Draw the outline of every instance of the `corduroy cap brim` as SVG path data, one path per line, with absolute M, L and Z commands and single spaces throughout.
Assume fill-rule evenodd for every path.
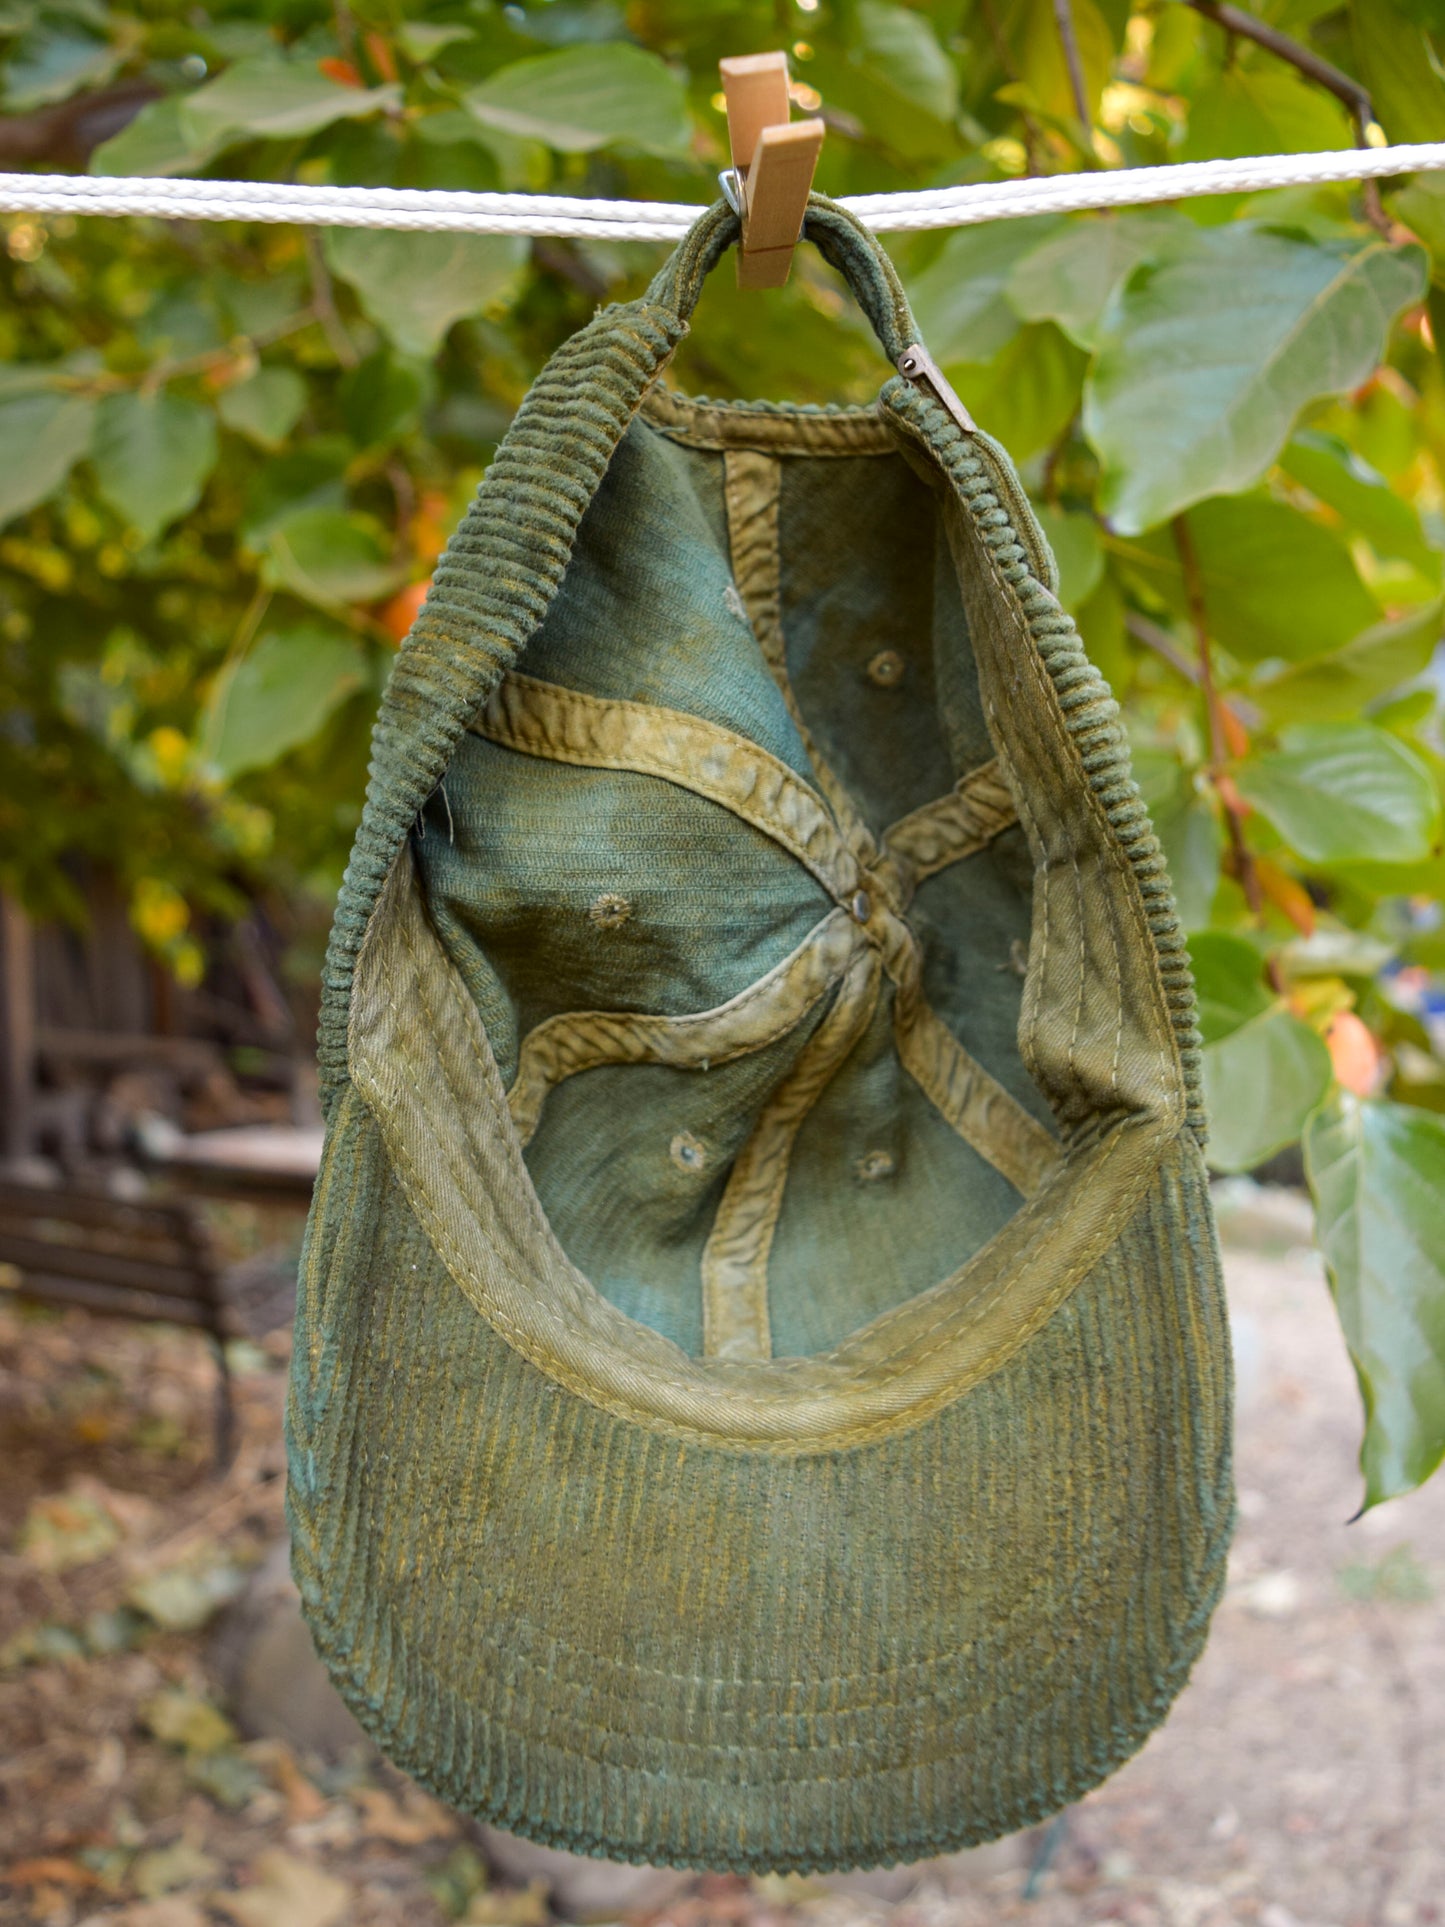
M 1108 1252 L 1009 1362 L 922 1423 L 861 1447 L 812 1453 L 729 1449 L 630 1421 L 562 1388 L 482 1320 L 412 1213 L 369 1109 L 353 1091 L 342 1100 L 312 1225 L 298 1330 L 298 1364 L 321 1394 L 307 1412 L 290 1490 L 295 1566 L 314 1637 L 344 1698 L 392 1758 L 456 1807 L 549 1844 L 627 1861 L 759 1871 L 871 1866 L 958 1849 L 1031 1824 L 1080 1796 L 1139 1748 L 1185 1681 L 1221 1585 L 1231 1516 L 1225 1347 L 1214 1251 L 1179 1240 L 1179 1221 L 1207 1222 L 1200 1154 L 1177 1141 Z

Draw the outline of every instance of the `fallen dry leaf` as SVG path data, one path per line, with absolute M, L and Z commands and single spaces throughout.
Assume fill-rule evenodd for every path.
M 99 1877 L 90 1869 L 82 1864 L 56 1856 L 42 1856 L 12 1863 L 4 1873 L 4 1878 L 9 1885 L 26 1886 L 47 1883 L 60 1886 L 89 1887 L 99 1885 Z
M 176 1889 L 197 1886 L 215 1879 L 221 1870 L 221 1863 L 202 1849 L 193 1838 L 183 1837 L 171 1845 L 142 1852 L 131 1865 L 128 1878 L 136 1893 L 145 1899 L 155 1899 Z
M 193 1902 L 178 1896 L 168 1896 L 160 1899 L 135 1903 L 116 1915 L 104 1915 L 106 1927 L 210 1927 L 207 1914 Z
M 217 1545 L 205 1545 L 175 1564 L 135 1577 L 125 1591 L 128 1602 L 164 1629 L 171 1631 L 196 1631 L 206 1624 L 244 1587 L 245 1570 Z
M 140 1709 L 146 1726 L 155 1737 L 192 1755 L 208 1754 L 235 1744 L 237 1736 L 232 1723 L 209 1701 L 179 1688 L 162 1690 Z
M 462 1927 L 545 1927 L 551 1918 L 548 1882 L 536 1878 L 524 1889 L 493 1889 L 473 1896 L 462 1919 Z
M 362 1813 L 365 1834 L 398 1845 L 413 1845 L 432 1840 L 449 1838 L 455 1833 L 457 1824 L 454 1816 L 438 1802 L 415 1790 L 409 1790 L 400 1801 L 385 1789 L 364 1786 L 349 1796 Z
M 261 1739 L 248 1744 L 245 1749 L 246 1756 L 268 1776 L 285 1801 L 288 1824 L 296 1824 L 317 1819 L 327 1811 L 328 1802 L 303 1771 L 290 1747 L 280 1739 Z
M 17 1537 L 17 1551 L 38 1571 L 58 1574 L 94 1561 L 111 1552 L 121 1539 L 120 1529 L 112 1515 L 93 1494 L 79 1489 L 34 1500 Z
M 329 1927 L 345 1918 L 351 1906 L 351 1886 L 320 1868 L 293 1855 L 277 1850 L 261 1854 L 254 1864 L 255 1883 L 241 1889 L 213 1891 L 208 1897 L 210 1906 L 244 1927 Z

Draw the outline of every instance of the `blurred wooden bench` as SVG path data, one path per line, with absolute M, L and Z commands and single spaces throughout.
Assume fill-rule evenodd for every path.
M 173 1185 L 216 1195 L 265 1198 L 279 1202 L 308 1202 L 319 1168 L 324 1132 L 321 1126 L 250 1125 L 221 1128 L 192 1133 L 183 1132 L 161 1117 L 139 1118 L 132 1133 L 134 1147 L 147 1167 Z
M 44 1304 L 77 1306 L 108 1315 L 178 1324 L 202 1330 L 211 1339 L 218 1365 L 215 1448 L 218 1471 L 230 1461 L 235 1415 L 224 1341 L 231 1335 L 217 1264 L 203 1223 L 189 1202 L 132 1202 L 94 1193 L 0 1180 L 0 1281 L 21 1297 Z

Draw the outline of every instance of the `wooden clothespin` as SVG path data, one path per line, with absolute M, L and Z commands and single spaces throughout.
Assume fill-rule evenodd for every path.
M 786 284 L 825 130 L 823 120 L 815 118 L 792 123 L 786 53 L 778 52 L 724 59 L 719 62 L 726 102 L 733 177 L 743 229 L 738 255 L 738 286 L 746 290 L 779 287 Z

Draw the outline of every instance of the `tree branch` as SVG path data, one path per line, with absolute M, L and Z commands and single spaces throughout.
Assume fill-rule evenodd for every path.
M 83 169 L 94 149 L 117 134 L 161 91 L 153 81 L 134 78 L 97 91 L 81 94 L 29 113 L 0 117 L 0 162 L 8 169 L 41 162 L 61 162 Z
M 339 364 L 348 370 L 359 365 L 360 356 L 343 323 L 335 303 L 333 286 L 325 261 L 317 228 L 307 226 L 303 231 L 304 243 L 315 312 Z
M 1341 101 L 1360 123 L 1367 124 L 1373 119 L 1372 101 L 1368 91 L 1362 84 L 1298 41 L 1225 0 L 1184 0 L 1184 3 L 1231 35 L 1250 40 L 1291 65 L 1304 76 L 1323 87 Z
M 1001 25 L 993 0 L 980 0 L 980 9 L 994 46 L 996 56 L 1003 71 L 1011 82 L 1017 82 L 1021 77 Z M 1043 143 L 1040 126 L 1026 108 L 1019 108 L 1025 132 L 1026 166 L 1028 177 L 1037 177 L 1043 173 L 1042 161 Z
M 1177 674 L 1197 688 L 1203 687 L 1203 673 L 1198 663 L 1187 656 L 1178 646 L 1170 634 L 1158 624 L 1134 610 L 1126 610 L 1124 621 L 1127 632 L 1168 664 Z M 1220 696 L 1218 700 L 1222 713 L 1243 731 L 1258 727 L 1262 720 L 1261 712 L 1252 705 Z
M 599 300 L 607 293 L 608 283 L 589 266 L 573 243 L 540 238 L 532 242 L 532 258 L 537 266 L 570 282 L 593 300 Z
M 1196 638 L 1199 687 L 1204 697 L 1210 744 L 1209 776 L 1222 805 L 1230 846 L 1233 872 L 1256 919 L 1262 921 L 1264 900 L 1254 860 L 1244 836 L 1243 821 L 1247 811 L 1227 770 L 1228 738 L 1224 707 L 1214 680 L 1211 640 L 1201 570 L 1185 516 L 1175 516 L 1170 526 L 1181 567 L 1188 610 Z
M 1191 8 L 1220 27 L 1230 36 L 1248 39 L 1294 67 L 1303 76 L 1326 89 L 1344 104 L 1350 115 L 1357 147 L 1367 146 L 1366 131 L 1375 118 L 1369 89 L 1303 44 L 1225 0 L 1183 0 Z M 1391 222 L 1383 207 L 1378 181 L 1369 180 L 1360 184 L 1367 221 L 1387 238 L 1392 238 Z
M 1072 7 L 1072 0 L 1054 0 L 1054 13 L 1078 119 L 1087 139 L 1091 124 L 1087 88 Z
M 1201 686 L 1202 674 L 1198 664 L 1187 657 L 1164 628 L 1131 609 L 1125 613 L 1125 626 L 1128 633 L 1168 664 L 1177 674 L 1197 688 Z
M 209 371 L 235 361 L 239 353 L 270 346 L 312 325 L 320 319 L 315 308 L 308 308 L 271 327 L 246 336 L 238 336 L 224 346 L 183 357 L 160 361 L 137 373 L 105 373 L 59 377 L 54 384 L 58 390 L 101 397 L 134 388 L 147 395 L 173 380 Z

